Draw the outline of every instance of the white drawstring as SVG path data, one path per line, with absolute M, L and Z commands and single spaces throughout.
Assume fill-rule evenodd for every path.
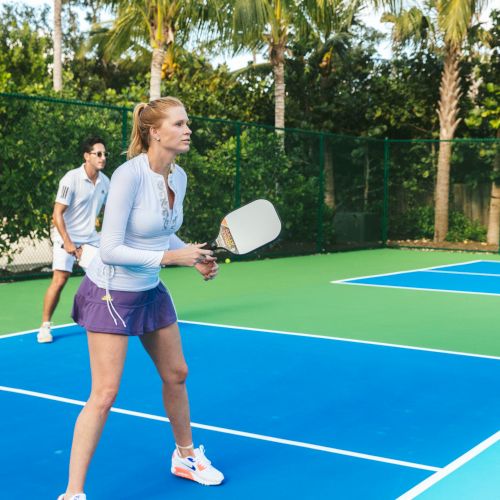
M 113 303 L 113 300 L 109 288 L 109 283 L 115 272 L 114 267 L 106 264 L 103 268 L 103 273 L 105 280 L 106 285 L 105 286 L 106 295 L 102 299 L 106 301 L 108 310 L 116 326 L 119 325 L 113 313 L 114 312 L 123 324 L 123 327 L 127 327 L 125 322 L 116 309 Z

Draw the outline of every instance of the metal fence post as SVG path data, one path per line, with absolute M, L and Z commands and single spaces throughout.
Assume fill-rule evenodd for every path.
M 323 249 L 323 242 L 324 238 L 323 231 L 323 218 L 324 196 L 324 167 L 325 145 L 325 136 L 323 132 L 319 137 L 319 190 L 318 209 L 317 234 L 316 249 L 319 254 Z
M 122 135 L 122 155 L 126 155 L 127 143 L 127 127 L 128 109 L 123 107 L 122 112 L 122 131 L 121 129 Z
M 388 190 L 389 172 L 390 150 L 390 142 L 387 136 L 384 140 L 384 186 L 383 191 L 384 195 L 383 206 L 382 229 L 382 240 L 383 246 L 387 246 L 388 232 L 388 208 L 389 210 L 388 201 Z
M 234 208 L 239 208 L 241 205 L 241 188 L 240 184 L 241 170 L 241 124 L 236 122 L 236 162 L 235 181 L 234 204 Z

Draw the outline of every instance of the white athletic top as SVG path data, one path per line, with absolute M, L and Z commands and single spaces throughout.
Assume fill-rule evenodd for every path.
M 168 185 L 175 195 L 173 209 L 169 208 L 167 190 L 163 176 L 151 170 L 146 154 L 140 154 L 120 166 L 113 174 L 102 227 L 100 251 L 92 261 L 87 270 L 87 276 L 98 286 L 109 290 L 132 291 L 143 291 L 156 287 L 159 282 L 160 263 L 165 251 L 186 246 L 175 234 L 182 224 L 183 218 L 183 205 L 187 184 L 187 176 L 184 170 L 176 164 L 168 177 Z
M 63 214 L 66 229 L 73 242 L 84 243 L 88 243 L 98 241 L 98 235 L 95 226 L 97 216 L 106 200 L 108 193 L 110 181 L 108 177 L 99 171 L 95 185 L 89 178 L 85 170 L 84 165 L 81 167 L 71 170 L 65 174 L 60 181 L 56 198 L 56 202 L 69 206 Z M 53 240 L 58 243 L 62 243 L 62 237 L 54 226 L 53 233 Z

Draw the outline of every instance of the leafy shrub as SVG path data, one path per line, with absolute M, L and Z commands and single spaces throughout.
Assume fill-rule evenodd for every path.
M 394 217 L 390 219 L 389 235 L 390 239 L 432 239 L 434 232 L 434 208 L 430 206 L 423 206 L 409 209 L 403 214 L 398 217 Z M 486 228 L 477 221 L 472 221 L 461 212 L 457 211 L 451 211 L 449 215 L 449 227 L 446 240 L 450 242 L 456 242 L 465 240 L 480 241 L 486 241 Z
M 49 236 L 49 232 L 54 201 L 59 181 L 66 172 L 81 165 L 83 161 L 80 145 L 85 138 L 91 135 L 99 135 L 105 140 L 111 156 L 105 171 L 108 176 L 122 161 L 121 112 L 116 110 L 60 104 L 51 102 L 24 100 L 11 100 L 0 97 L 0 159 L 1 171 L 0 194 L 0 255 L 8 257 L 12 255 L 14 245 L 20 238 L 29 237 L 36 240 Z
M 486 228 L 478 221 L 472 221 L 466 217 L 462 212 L 452 211 L 449 218 L 449 229 L 446 240 L 452 242 L 467 240 L 480 241 L 478 242 L 486 241 Z
M 413 239 L 432 238 L 434 231 L 434 211 L 432 207 L 428 206 L 412 208 L 407 210 L 402 214 L 398 216 L 391 215 L 389 223 L 389 239 Z

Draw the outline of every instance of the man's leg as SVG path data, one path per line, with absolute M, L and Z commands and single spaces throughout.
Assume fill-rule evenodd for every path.
M 59 301 L 61 293 L 71 274 L 69 271 L 54 270 L 52 280 L 46 292 L 43 303 L 42 322 L 37 338 L 39 343 L 48 343 L 53 341 L 50 329 L 51 325 L 51 319 Z
M 52 280 L 48 288 L 44 298 L 42 318 L 42 322 L 50 322 L 53 314 L 56 308 L 60 298 L 60 295 L 71 274 L 70 272 L 66 271 L 54 270 Z
M 52 280 L 47 290 L 44 298 L 42 316 L 42 323 L 37 337 L 38 343 L 47 343 L 52 342 L 51 325 L 51 319 L 59 301 L 60 295 L 72 271 L 75 260 L 74 256 L 66 252 L 61 246 L 60 242 L 54 242 L 53 251 L 53 266 L 52 264 L 53 275 Z

